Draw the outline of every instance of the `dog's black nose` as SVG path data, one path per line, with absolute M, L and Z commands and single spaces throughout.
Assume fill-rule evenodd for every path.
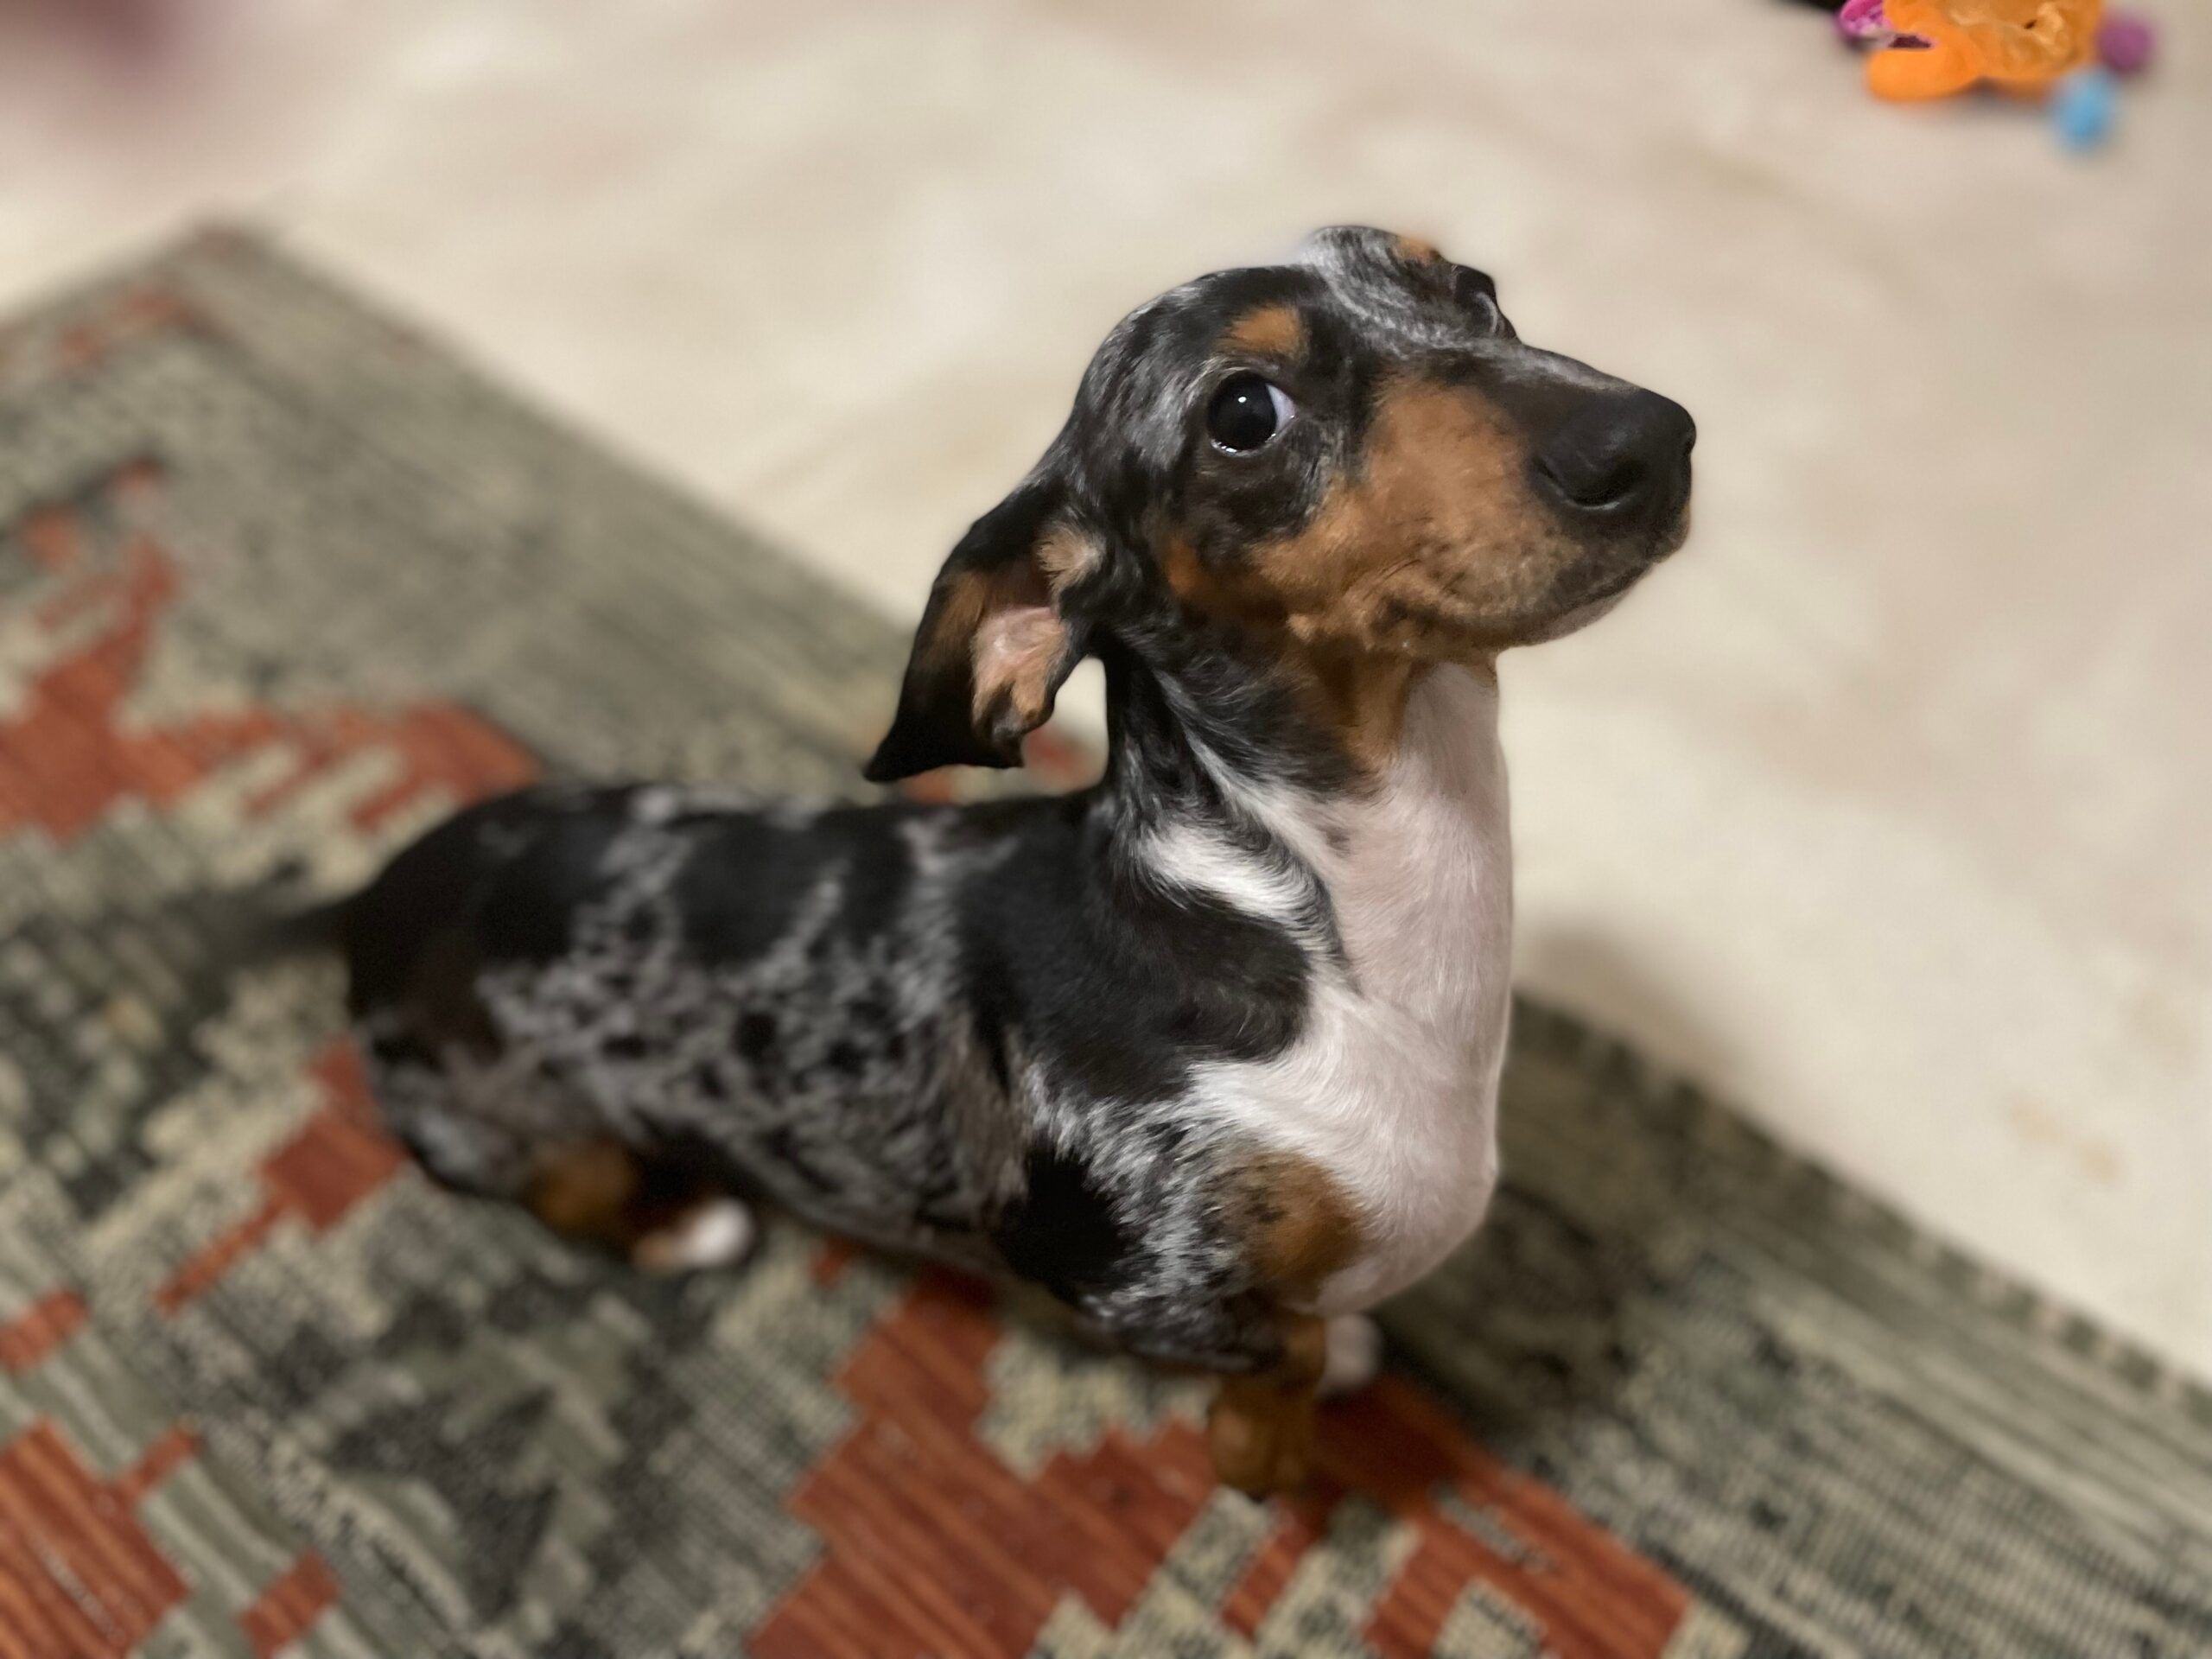
M 1695 441 L 1695 426 L 1687 410 L 1671 400 L 1642 388 L 1591 396 L 1568 414 L 1537 449 L 1532 466 L 1541 485 L 1559 501 L 1579 512 L 1626 518 L 1678 499 L 1687 486 L 1689 453 Z

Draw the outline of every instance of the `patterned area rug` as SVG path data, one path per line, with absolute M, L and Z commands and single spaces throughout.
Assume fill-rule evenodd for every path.
M 1392 1365 L 1377 1388 L 1327 1413 L 1323 1478 L 1304 1502 L 1266 1507 L 1210 1489 L 1191 1386 L 1060 1345 L 959 1281 L 905 1274 L 785 1225 L 741 1275 L 651 1283 L 421 1181 L 372 1128 L 327 965 L 230 971 L 242 898 L 289 868 L 334 891 L 456 803 L 537 774 L 666 772 L 842 792 L 887 712 L 902 639 L 750 540 L 561 431 L 248 238 L 215 236 L 65 300 L 0 338 L 0 1659 L 227 1656 L 869 1656 L 1339 1655 L 1707 1659 L 1799 1654 L 2184 1656 L 2212 1652 L 2212 1402 L 2143 1357 L 1948 1252 L 1567 1020 L 1523 1007 L 1506 1095 L 1508 1186 L 1484 1238 L 1387 1313 Z

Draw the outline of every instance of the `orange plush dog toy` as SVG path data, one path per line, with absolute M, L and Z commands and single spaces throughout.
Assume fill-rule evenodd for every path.
M 1874 53 L 1867 61 L 1868 86 L 1878 96 L 1898 101 L 1948 96 L 1986 79 L 2008 89 L 2039 91 L 2061 76 L 2094 60 L 2101 0 L 1887 0 L 1883 9 L 1888 28 L 1903 35 L 1916 36 L 1926 45 L 1891 45 Z

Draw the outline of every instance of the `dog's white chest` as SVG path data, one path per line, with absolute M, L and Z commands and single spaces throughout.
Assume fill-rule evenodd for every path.
M 1512 904 L 1508 800 L 1494 682 L 1452 667 L 1431 671 L 1411 695 L 1398 755 L 1384 790 L 1334 821 L 1335 836 L 1311 836 L 1300 849 L 1324 878 L 1349 960 L 1348 970 L 1323 977 L 1306 1032 L 1288 1052 L 1262 1065 L 1211 1067 L 1199 1092 L 1259 1138 L 1313 1159 L 1340 1185 L 1362 1213 L 1366 1249 L 1321 1288 L 1316 1311 L 1334 1313 L 1363 1308 L 1411 1284 L 1470 1234 L 1484 1216 L 1497 1180 L 1496 1097 L 1509 1023 Z

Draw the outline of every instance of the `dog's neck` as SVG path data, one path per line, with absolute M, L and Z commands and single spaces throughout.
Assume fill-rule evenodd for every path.
M 1484 1028 L 1503 1017 L 1510 933 L 1510 855 L 1504 770 L 1497 741 L 1497 689 L 1494 669 L 1440 665 L 1409 677 L 1390 754 L 1367 773 L 1348 764 L 1340 745 L 1314 728 L 1306 705 L 1213 656 L 1162 664 L 1109 655 L 1109 764 L 1092 816 L 1114 854 L 1134 869 L 1305 929 L 1348 969 L 1359 991 L 1423 1019 Z

